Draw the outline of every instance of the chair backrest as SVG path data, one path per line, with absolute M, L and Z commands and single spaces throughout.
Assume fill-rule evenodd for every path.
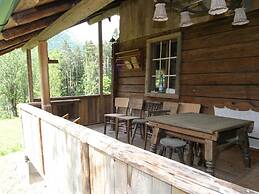
M 129 115 L 137 114 L 138 116 L 142 116 L 143 108 L 143 101 L 144 103 L 143 99 L 139 98 L 131 98 L 129 102 Z
M 162 109 L 162 105 L 161 102 L 147 101 L 145 101 L 144 106 L 145 116 L 149 117 L 149 115 L 150 117 L 153 111 L 161 110 Z
M 178 113 L 200 113 L 201 106 L 200 104 L 186 103 L 181 103 L 179 104 Z
M 165 101 L 167 102 L 163 102 L 163 109 L 166 110 L 170 110 L 169 114 L 176 114 L 177 113 L 179 104 L 175 102 L 171 102 Z
M 76 118 L 78 119 L 73 120 L 73 123 L 80 124 L 80 117 Z
M 67 119 L 69 119 L 69 113 L 68 113 L 64 115 L 63 114 L 62 118 Z
M 119 109 L 123 109 L 124 111 L 124 113 L 126 113 L 129 105 L 129 98 L 117 97 L 115 99 L 115 105 L 116 113 L 117 113 L 121 110 Z

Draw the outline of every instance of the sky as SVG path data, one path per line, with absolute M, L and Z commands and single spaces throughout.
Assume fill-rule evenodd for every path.
M 91 40 L 95 43 L 97 44 L 98 42 L 98 23 L 96 23 L 92 25 L 88 25 L 88 23 L 86 22 L 79 25 L 78 25 L 66 30 L 65 32 L 71 36 L 71 38 L 78 42 L 83 43 L 87 40 Z M 109 41 L 112 37 L 113 31 L 114 33 L 115 28 L 118 28 L 119 30 L 119 16 L 113 16 L 112 18 L 111 16 L 111 21 L 110 23 L 108 19 L 103 20 L 103 41 Z

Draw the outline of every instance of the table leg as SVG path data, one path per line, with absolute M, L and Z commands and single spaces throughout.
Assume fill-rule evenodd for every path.
M 127 137 L 127 141 L 130 145 L 131 135 L 131 121 L 129 120 L 127 120 L 126 123 Z
M 144 128 L 144 150 L 146 150 L 147 144 L 147 127 L 148 127 L 145 123 Z
M 194 154 L 193 150 L 194 146 L 194 142 L 191 142 L 190 140 L 189 145 L 189 149 L 187 155 L 187 163 L 189 166 L 193 166 Z
M 238 130 L 238 140 L 239 146 L 241 150 L 241 152 L 244 158 L 244 162 L 246 167 L 249 168 L 251 168 L 251 158 L 249 150 L 249 144 L 248 133 L 246 129 L 245 128 Z
M 206 168 L 206 172 L 214 176 L 215 162 L 216 142 L 211 140 L 205 140 L 205 152 Z
M 118 139 L 119 129 L 119 119 L 117 118 L 115 118 L 115 138 Z
M 159 130 L 161 130 L 157 127 L 153 127 L 152 137 L 151 140 L 150 151 L 154 153 L 156 153 L 157 149 L 157 145 Z

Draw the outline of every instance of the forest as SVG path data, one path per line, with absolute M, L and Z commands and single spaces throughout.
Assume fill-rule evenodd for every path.
M 98 46 L 91 41 L 87 41 L 81 45 L 75 42 L 65 33 L 62 33 L 49 41 L 49 58 L 59 60 L 58 64 L 49 64 L 49 69 L 50 89 L 51 97 L 68 96 L 74 96 L 98 94 L 99 92 L 99 73 L 98 50 Z M 27 70 L 26 53 L 19 49 L 13 51 L 0 57 L 0 75 L 1 79 L 0 86 L 0 119 L 15 117 L 18 115 L 17 108 L 18 103 L 28 102 L 28 89 Z M 103 83 L 104 87 L 104 94 L 110 93 L 111 77 L 111 42 L 103 42 L 104 79 Z M 32 50 L 32 66 L 33 76 L 34 98 L 40 98 L 39 63 L 37 51 L 37 47 Z M 118 31 L 114 30 L 114 37 L 118 36 Z

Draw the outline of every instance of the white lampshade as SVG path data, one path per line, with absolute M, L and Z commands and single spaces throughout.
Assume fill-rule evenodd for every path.
M 193 25 L 192 20 L 191 22 L 191 18 L 189 12 L 190 11 L 184 11 L 180 13 L 181 17 L 180 23 L 180 27 L 187 27 Z
M 250 22 L 247 18 L 245 11 L 245 8 L 237 8 L 236 10 L 235 8 L 235 12 L 234 21 L 233 20 L 232 25 L 244 25 Z
M 210 15 L 219 15 L 224 13 L 228 11 L 227 4 L 226 6 L 226 1 L 224 0 L 211 0 L 211 6 L 209 12 Z
M 155 10 L 153 18 L 153 21 L 167 21 L 168 19 L 165 6 L 167 4 L 163 3 L 157 3 L 155 6 Z

